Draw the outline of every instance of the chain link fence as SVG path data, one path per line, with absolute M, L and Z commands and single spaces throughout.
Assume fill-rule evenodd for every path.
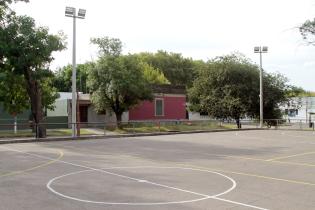
M 75 123 L 48 123 L 36 124 L 31 121 L 25 120 L 19 120 L 15 122 L 1 121 L 0 119 L 0 138 L 13 138 L 24 137 L 37 138 L 38 130 L 40 126 L 45 128 L 48 137 L 72 137 L 72 127 L 73 125 L 77 127 L 76 134 L 78 136 L 102 136 L 109 135 L 145 133 L 158 133 L 160 132 L 169 133 L 191 131 L 203 131 L 241 129 L 259 129 L 259 120 L 241 120 L 238 122 L 234 120 L 200 120 L 196 121 L 186 120 L 165 120 L 143 121 L 135 121 L 123 122 L 118 125 L 115 123 L 93 122 Z M 264 120 L 264 129 L 302 130 L 314 131 L 314 122 L 310 122 L 305 120 L 279 119 Z

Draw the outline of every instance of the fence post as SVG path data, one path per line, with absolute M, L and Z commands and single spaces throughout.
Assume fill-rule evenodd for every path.
M 17 117 L 15 114 L 14 119 L 14 134 L 17 134 Z
M 159 119 L 158 124 L 159 132 L 161 132 L 160 121 Z
M 38 138 L 39 134 L 39 128 L 38 123 L 35 123 L 35 134 L 36 140 Z
M 76 129 L 77 132 L 77 136 L 80 137 L 80 122 L 77 122 L 76 125 L 77 131 Z

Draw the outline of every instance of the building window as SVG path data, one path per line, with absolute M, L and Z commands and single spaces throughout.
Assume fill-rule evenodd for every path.
M 288 116 L 291 117 L 296 117 L 297 114 L 298 116 L 298 110 L 296 109 L 289 109 L 288 112 Z
M 164 100 L 162 99 L 155 99 L 155 116 L 164 116 Z

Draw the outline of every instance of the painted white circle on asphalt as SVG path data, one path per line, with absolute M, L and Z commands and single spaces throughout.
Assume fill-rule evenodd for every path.
M 223 174 L 213 171 L 201 169 L 192 168 L 174 167 L 164 167 L 144 166 L 140 166 L 138 167 L 115 167 L 97 170 L 84 170 L 70 173 L 59 176 L 52 179 L 48 182 L 46 186 L 49 190 L 57 195 L 67 199 L 73 200 L 81 202 L 97 204 L 112 205 L 134 205 L 132 206 L 141 205 L 158 205 L 179 204 L 188 203 L 200 201 L 217 197 L 228 193 L 235 189 L 237 183 L 233 179 Z M 97 201 L 82 199 L 70 196 L 59 192 L 52 187 L 53 183 L 56 181 L 69 176 L 91 171 L 95 171 L 102 172 L 102 170 L 107 173 L 108 172 L 104 170 L 115 169 L 127 169 L 125 168 L 137 169 L 137 168 L 141 169 L 145 168 L 162 169 L 173 169 L 188 170 L 204 172 L 215 174 L 223 177 L 231 182 L 232 186 L 224 191 L 220 193 L 213 195 L 208 195 L 173 187 L 164 185 L 157 184 L 146 180 L 131 178 L 139 182 L 146 183 L 154 185 L 158 185 L 170 189 L 177 190 L 188 193 L 200 195 L 202 197 L 196 199 L 176 201 L 164 202 L 152 202 L 148 203 L 142 202 L 141 203 L 135 202 L 113 202 L 101 201 Z M 123 176 L 125 175 L 120 175 Z

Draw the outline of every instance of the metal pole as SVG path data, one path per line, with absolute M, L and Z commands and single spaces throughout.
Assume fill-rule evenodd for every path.
M 263 76 L 262 61 L 262 49 L 260 46 L 260 128 L 263 128 Z
M 80 115 L 80 101 L 79 92 L 77 92 L 77 122 L 76 126 L 77 132 L 77 136 L 80 136 L 80 122 L 81 124 Z
M 75 15 L 73 17 L 73 58 L 72 81 L 72 137 L 76 137 L 76 19 Z M 76 10 L 74 8 L 74 14 L 75 14 L 76 14 Z
M 17 117 L 15 114 L 14 119 L 14 134 L 17 134 Z

